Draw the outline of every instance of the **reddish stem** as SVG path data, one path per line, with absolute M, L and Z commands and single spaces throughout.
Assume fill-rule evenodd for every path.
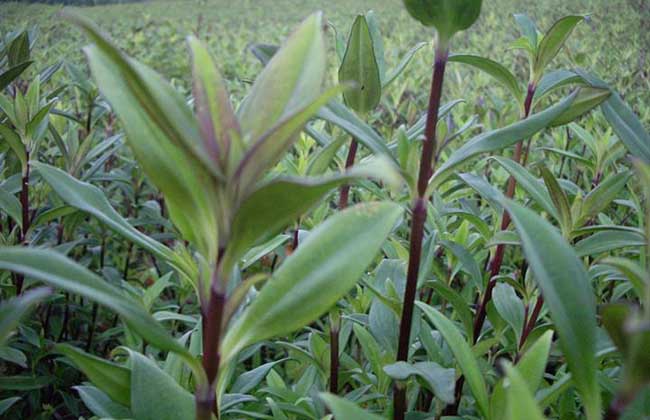
M 338 206 L 340 210 L 344 209 L 348 206 L 350 186 L 347 183 L 340 188 L 339 202 Z M 354 165 L 355 160 L 358 147 L 357 141 L 353 139 L 349 149 L 345 165 L 346 169 Z
M 426 191 L 432 172 L 432 161 L 436 147 L 436 131 L 445 70 L 449 51 L 445 48 L 437 48 L 431 86 L 425 134 L 421 157 L 417 187 L 418 195 L 413 202 L 410 241 L 410 249 L 406 283 L 400 327 L 397 357 L 397 361 L 407 361 L 408 357 L 414 304 L 417 289 L 423 236 L 426 219 Z M 394 388 L 393 415 L 394 420 L 404 420 L 406 408 L 406 387 L 396 384 Z

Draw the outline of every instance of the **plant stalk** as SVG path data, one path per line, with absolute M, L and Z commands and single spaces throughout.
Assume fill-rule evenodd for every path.
M 474 345 L 477 342 L 485 321 L 487 312 L 487 306 L 492 298 L 493 291 L 497 283 L 496 277 L 499 273 L 502 265 L 505 249 L 505 244 L 498 245 L 493 258 L 489 264 L 490 278 L 484 294 L 477 309 L 476 316 L 473 328 L 473 334 L 472 341 Z M 453 416 L 457 414 L 460 403 L 465 377 L 461 375 L 456 382 L 455 397 L 455 402 L 447 407 L 442 414 L 446 415 Z M 533 83 L 529 83 L 527 91 L 527 95 L 524 103 L 523 114 L 523 119 L 526 119 L 530 114 L 535 93 L 536 87 Z M 511 176 L 508 180 L 507 190 L 505 194 L 507 198 L 513 198 L 516 186 L 516 180 Z M 514 162 L 520 163 L 522 159 L 523 144 L 520 140 L 516 145 L 513 157 Z M 510 223 L 510 216 L 505 210 L 502 217 L 501 230 L 503 231 L 507 229 Z M 524 167 L 528 156 L 530 140 L 527 145 L 523 162 Z
M 219 346 L 221 337 L 224 314 L 224 310 L 227 298 L 226 293 L 223 287 L 224 283 L 220 277 L 221 266 L 219 263 L 224 250 L 220 250 L 212 277 L 210 289 L 210 295 L 207 307 L 204 314 L 203 339 L 203 352 L 202 361 L 207 379 L 206 385 L 197 391 L 196 397 L 196 411 L 198 420 L 210 420 L 213 412 L 218 418 L 218 410 L 216 398 L 216 382 L 218 377 L 220 360 Z
M 25 149 L 26 161 L 22 176 L 22 185 L 20 193 L 20 199 L 22 214 L 22 226 L 20 232 L 20 242 L 23 246 L 27 246 L 27 236 L 30 226 L 29 190 L 30 164 L 29 166 L 30 150 L 28 145 Z M 16 296 L 21 295 L 24 281 L 24 276 L 20 274 L 16 276 Z
M 339 210 L 343 210 L 348 206 L 349 198 L 350 184 L 344 184 L 340 189 L 339 201 L 338 206 Z M 353 138 L 348 152 L 345 167 L 347 169 L 354 165 L 355 160 L 358 148 L 358 142 Z
M 444 73 L 448 56 L 447 44 L 442 43 L 437 47 L 432 78 L 424 141 L 422 150 L 417 187 L 417 196 L 413 202 L 410 241 L 410 249 L 405 292 L 401 320 L 397 356 L 397 361 L 407 361 L 409 352 L 412 321 L 419 271 L 427 207 L 426 191 L 432 172 L 433 157 L 436 149 L 436 131 L 444 78 Z M 395 384 L 393 402 L 393 420 L 404 420 L 406 408 L 406 385 Z

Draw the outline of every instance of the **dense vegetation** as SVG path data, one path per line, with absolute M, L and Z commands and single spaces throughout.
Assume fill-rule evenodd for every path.
M 650 416 L 650 134 L 648 1 L 547 1 L 534 5 L 518 0 L 292 1 L 161 1 L 66 9 L 40 4 L 0 4 L 0 415 L 7 418 L 264 419 L 431 419 L 446 418 L 523 419 L 636 419 Z

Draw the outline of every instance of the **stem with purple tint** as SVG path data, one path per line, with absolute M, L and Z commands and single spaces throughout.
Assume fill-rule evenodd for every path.
M 30 164 L 29 166 L 30 150 L 28 145 L 25 149 L 26 161 L 25 168 L 23 168 L 22 181 L 22 185 L 20 193 L 20 200 L 22 211 L 22 225 L 19 237 L 20 242 L 23 246 L 27 246 L 27 236 L 30 226 L 29 190 Z M 16 276 L 16 296 L 21 295 L 24 281 L 24 276 L 20 274 Z
M 409 260 L 400 329 L 397 357 L 397 361 L 407 361 L 408 357 L 413 313 L 420 264 L 422 244 L 426 219 L 427 202 L 426 191 L 432 172 L 433 157 L 437 146 L 436 141 L 436 131 L 443 85 L 444 73 L 448 56 L 447 44 L 441 42 L 436 51 L 425 132 L 425 137 L 422 150 L 417 187 L 417 196 L 413 202 L 411 227 Z M 396 383 L 394 387 L 393 410 L 393 420 L 404 420 L 407 403 L 406 398 L 406 388 L 402 385 Z
M 503 260 L 505 249 L 505 245 L 501 244 L 497 246 L 494 256 L 489 264 L 490 278 L 482 299 L 477 310 L 473 328 L 472 343 L 475 344 L 478 340 L 486 318 L 487 310 L 487 306 L 492 298 L 493 291 L 497 283 L 496 277 L 500 272 Z M 457 414 L 465 378 L 461 375 L 456 382 L 455 397 L 455 402 L 447 407 L 442 414 L 452 416 Z M 530 114 L 533 100 L 536 90 L 536 84 L 529 83 L 523 109 L 523 119 L 526 119 Z M 530 143 L 529 142 L 524 155 L 523 151 L 523 142 L 517 142 L 513 156 L 513 160 L 519 164 L 522 160 L 522 154 L 524 157 L 522 165 L 524 167 L 527 160 Z M 507 198 L 513 198 L 516 186 L 516 180 L 511 176 L 508 180 L 507 190 L 505 194 Z M 502 218 L 501 231 L 507 230 L 511 220 L 508 213 L 504 212 Z
M 346 184 L 341 187 L 340 191 L 338 208 L 341 210 L 345 209 L 348 206 L 350 186 Z M 356 140 L 352 139 L 352 142 L 349 149 L 345 165 L 346 169 L 354 165 L 355 160 L 358 147 L 358 144 Z
M 210 285 L 210 294 L 207 305 L 203 313 L 203 348 L 202 363 L 208 382 L 198 390 L 195 397 L 196 407 L 196 419 L 201 420 L 210 420 L 213 413 L 219 418 L 216 397 L 216 384 L 219 372 L 220 358 L 219 350 L 224 316 L 224 310 L 227 299 L 225 288 L 225 277 L 221 275 L 222 268 L 220 263 L 225 250 L 221 249 L 217 258 Z

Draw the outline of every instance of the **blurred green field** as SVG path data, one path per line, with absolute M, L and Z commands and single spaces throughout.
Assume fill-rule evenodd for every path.
M 242 95 L 246 84 L 259 70 L 259 65 L 251 54 L 244 51 L 250 42 L 277 43 L 304 17 L 315 10 L 323 10 L 328 18 L 339 30 L 347 32 L 355 14 L 370 9 L 376 10 L 385 38 L 387 64 L 396 63 L 401 55 L 416 42 L 431 39 L 432 33 L 409 19 L 398 0 L 176 0 L 170 1 L 158 0 L 149 2 L 78 8 L 80 12 L 92 18 L 114 37 L 127 52 L 156 69 L 186 89 L 189 78 L 187 50 L 184 40 L 187 34 L 195 33 L 208 42 L 235 96 Z M 616 84 L 639 113 L 647 121 L 647 111 L 639 109 L 642 95 L 650 88 L 648 78 L 650 35 L 642 26 L 650 17 L 647 0 L 587 0 L 528 2 L 521 0 L 487 0 L 479 24 L 454 41 L 453 51 L 478 53 L 514 66 L 520 54 L 507 47 L 518 36 L 512 13 L 527 13 L 536 21 L 541 30 L 546 30 L 553 20 L 568 13 L 590 13 L 590 23 L 581 25 L 568 43 L 568 54 L 561 54 L 556 66 L 583 67 Z M 5 31 L 36 26 L 40 33 L 35 53 L 40 68 L 62 59 L 82 63 L 81 47 L 87 42 L 79 31 L 56 16 L 63 6 L 49 6 L 40 4 L 0 3 L 0 30 Z M 457 65 L 450 74 L 447 95 L 485 104 L 490 102 L 495 90 L 485 88 L 494 84 L 486 76 L 476 75 L 471 86 L 466 85 L 463 71 Z M 392 97 L 426 86 L 431 58 L 423 51 L 418 56 L 405 77 L 393 87 Z M 332 55 L 332 74 L 338 64 Z M 520 65 L 515 68 L 520 73 L 525 72 L 525 67 Z

